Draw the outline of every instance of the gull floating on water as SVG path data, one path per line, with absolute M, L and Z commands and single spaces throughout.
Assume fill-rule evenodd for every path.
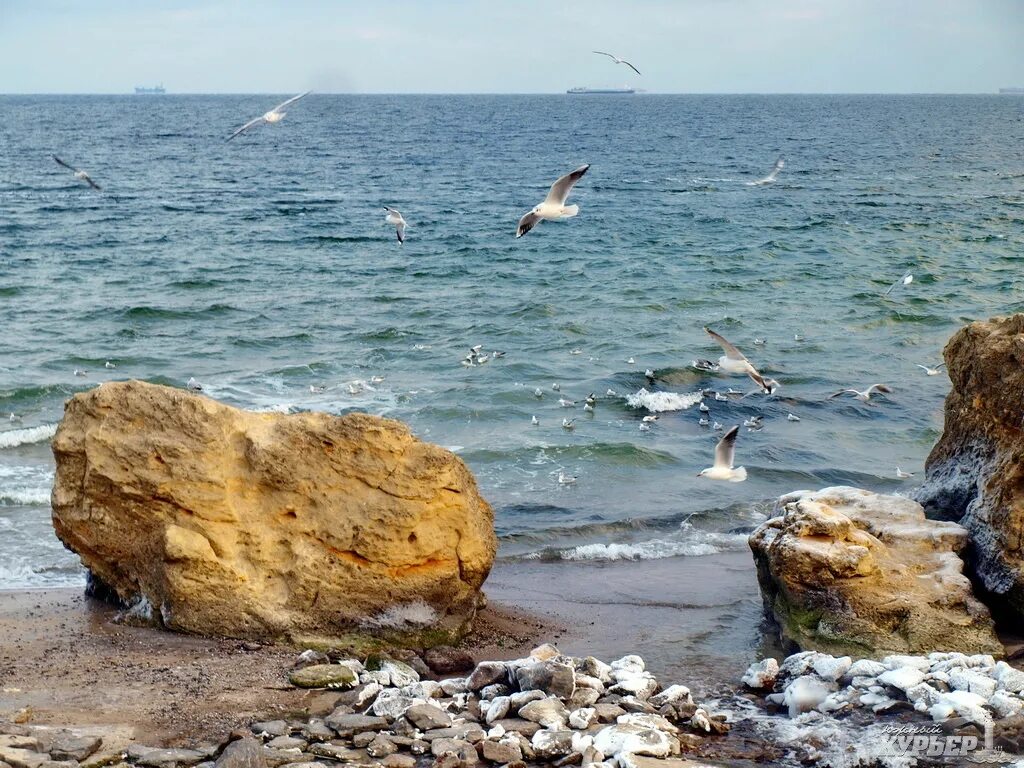
M 698 370 L 709 372 L 715 372 L 719 370 L 719 366 L 711 361 L 704 359 L 691 360 L 691 367 L 692 367 Z
M 104 367 L 107 369 L 114 369 L 117 367 L 116 364 L 109 360 L 105 362 Z
M 797 416 L 792 413 L 788 413 L 787 416 L 787 420 L 791 422 L 799 422 L 801 419 Z
M 102 191 L 102 188 L 83 170 L 77 169 L 65 162 L 55 155 L 52 155 L 53 159 L 60 165 L 72 171 L 74 178 L 87 184 L 98 191 Z
M 227 140 L 227 142 L 256 126 L 266 124 L 275 124 L 281 121 L 287 114 L 284 109 L 310 93 L 310 91 L 307 91 L 292 97 L 261 116 L 250 121 L 235 131 Z
M 706 327 L 703 330 L 715 341 L 720 345 L 725 353 L 718 361 L 720 369 L 730 373 L 745 374 L 751 378 L 761 389 L 766 394 L 774 394 L 780 383 L 773 379 L 763 377 L 738 349 L 719 334 Z
M 312 394 L 316 394 L 325 393 L 326 387 L 322 385 L 309 385 L 309 392 Z
M 725 395 L 716 391 L 714 394 L 714 399 L 717 401 L 727 401 L 730 399 Z
M 642 76 L 638 69 L 628 61 L 611 53 L 600 51 L 593 51 L 593 53 L 611 58 L 615 64 L 623 64 L 627 66 L 637 74 Z
M 702 401 L 699 405 L 699 411 L 703 413 L 707 413 L 710 412 L 710 408 L 704 403 Z
M 587 171 L 591 165 L 587 164 L 557 179 L 551 187 L 545 200 L 521 217 L 517 229 L 516 238 L 522 237 L 530 231 L 542 220 L 554 221 L 576 216 L 580 210 L 578 205 L 565 206 L 565 202 L 573 187 Z
M 709 418 L 701 416 L 698 422 L 699 426 L 708 426 L 710 423 Z
M 553 391 L 560 391 L 560 386 L 557 382 L 553 382 L 555 383 L 552 383 L 551 388 Z
M 536 415 L 534 415 L 531 420 L 531 424 L 535 426 L 539 425 L 540 421 Z
M 714 431 L 720 431 L 724 429 L 724 426 L 720 423 L 716 421 L 715 421 L 712 427 Z
M 656 414 L 649 414 L 642 417 L 642 422 L 649 423 L 657 421 L 660 417 Z
M 613 389 L 610 388 L 606 390 L 606 396 L 611 397 L 617 396 L 617 392 Z
M 795 334 L 794 335 L 794 341 L 797 342 L 803 342 L 805 337 L 798 333 L 797 333 Z
M 780 156 L 775 162 L 772 169 L 767 176 L 755 181 L 747 182 L 747 184 L 753 186 L 769 184 L 775 182 L 776 178 L 785 165 L 785 160 Z
M 906 472 L 902 470 L 897 465 L 896 470 L 896 477 L 899 479 L 905 479 L 913 477 L 915 473 Z
M 564 398 L 559 398 L 559 405 L 564 408 L 568 408 L 575 407 L 576 404 L 575 401 Z
M 202 391 L 203 387 L 194 377 L 190 377 L 186 384 L 186 389 L 193 391 Z
M 912 283 L 914 279 L 913 274 L 907 273 L 902 277 L 891 285 L 882 296 L 888 296 L 895 288 L 908 285 Z
M 697 476 L 717 480 L 726 480 L 732 482 L 741 482 L 746 479 L 747 473 L 744 467 L 733 468 L 734 462 L 735 445 L 739 430 L 739 426 L 733 426 L 716 445 L 714 465 L 701 471 Z
M 639 426 L 639 431 L 646 432 L 651 430 L 651 425 L 646 423 L 641 423 Z
M 596 397 L 594 393 L 589 393 L 585 399 L 586 404 L 592 407 L 596 404 Z
M 576 476 L 565 475 L 561 470 L 558 475 L 558 483 L 562 485 L 568 485 L 575 484 L 577 480 Z
M 752 417 L 748 419 L 743 422 L 743 426 L 750 428 L 760 428 L 763 424 L 763 416 L 758 415 Z
M 871 397 L 875 392 L 885 393 L 887 394 L 893 392 L 887 385 L 881 384 L 876 384 L 869 386 L 866 390 L 861 391 L 851 388 L 841 390 L 829 396 L 829 400 L 844 394 L 852 394 L 859 400 L 866 403 L 870 401 Z
M 79 369 L 75 368 L 72 374 L 77 377 L 84 377 L 87 375 L 88 371 L 84 369 Z
M 626 360 L 626 363 L 631 365 L 636 363 L 633 357 L 631 357 Z
M 767 340 L 763 338 L 756 338 L 753 340 L 753 344 L 756 345 L 760 346 L 765 345 Z
M 920 368 L 925 371 L 926 375 L 931 376 L 935 376 L 939 374 L 941 368 L 945 367 L 945 363 L 941 363 L 934 367 L 934 368 L 923 365 L 918 364 L 916 367 Z
M 543 390 L 539 387 L 537 387 L 534 391 L 534 396 L 539 399 L 543 398 L 544 394 Z
M 563 418 L 562 427 L 567 430 L 573 430 L 575 427 L 575 419 Z
M 400 212 L 396 209 L 384 206 L 386 213 L 385 222 L 396 227 L 396 231 L 397 239 L 400 244 L 404 243 L 405 235 L 405 230 L 407 223 Z

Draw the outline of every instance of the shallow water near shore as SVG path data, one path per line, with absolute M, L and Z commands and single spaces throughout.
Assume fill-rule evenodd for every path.
M 570 586 L 549 599 L 571 604 L 586 580 L 631 592 L 636 572 L 620 560 L 664 561 L 628 604 L 678 602 L 681 625 L 706 627 L 724 656 L 723 671 L 742 666 L 757 651 L 754 583 L 745 534 L 769 513 L 776 496 L 799 488 L 846 484 L 903 493 L 920 477 L 923 461 L 940 430 L 946 375 L 927 377 L 915 364 L 936 364 L 945 341 L 964 322 L 1022 308 L 1021 243 L 1024 242 L 1024 101 L 998 97 L 388 97 L 311 95 L 277 125 L 224 144 L 240 118 L 275 104 L 275 97 L 0 97 L 0 588 L 77 585 L 84 580 L 76 559 L 52 536 L 47 508 L 53 469 L 48 442 L 71 394 L 111 379 L 133 378 L 183 386 L 190 376 L 212 397 L 246 408 L 343 412 L 359 409 L 404 420 L 424 439 L 456 449 L 495 508 L 502 558 L 548 562 L 559 583 Z M 712 417 L 726 426 L 763 413 L 764 430 L 741 430 L 737 463 L 746 465 L 745 484 L 714 483 L 694 476 L 709 463 L 718 434 L 699 425 L 693 393 L 703 388 L 749 390 L 747 379 L 696 372 L 689 360 L 721 354 L 700 330 L 714 326 L 783 385 L 775 397 L 708 399 Z M 512 236 L 518 217 L 541 198 L 554 177 L 586 161 L 594 164 L 571 198 L 582 207 L 578 218 L 544 224 L 519 241 Z M 704 573 L 721 593 L 712 607 L 692 607 L 671 574 Z M 700 645 L 669 622 L 652 629 L 650 652 L 697 654 Z M 897 391 L 863 406 L 852 399 L 825 400 L 840 387 L 886 382 Z M 109 194 L 78 185 L 53 163 L 50 153 L 87 169 Z M 411 225 L 404 247 L 383 222 L 383 204 L 401 209 Z M 460 364 L 471 344 L 508 354 L 467 369 Z M 781 153 L 788 160 L 775 185 L 751 186 Z M 892 282 L 911 270 L 915 282 L 882 296 Z M 583 413 L 581 400 L 592 391 L 600 398 L 594 414 Z M 498 578 L 488 590 L 507 594 L 518 586 Z M 650 431 L 640 431 L 641 416 L 661 413 Z M 559 486 L 559 470 L 580 477 L 574 486 Z M 573 432 L 560 427 L 565 416 L 578 418 Z M 919 477 L 897 481 L 896 466 Z

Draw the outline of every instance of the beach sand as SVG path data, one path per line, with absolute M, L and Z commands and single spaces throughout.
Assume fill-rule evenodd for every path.
M 292 689 L 285 680 L 297 654 L 293 648 L 191 636 L 115 623 L 116 609 L 86 597 L 77 589 L 0 592 L 0 718 L 7 719 L 28 706 L 33 724 L 75 727 L 100 725 L 149 744 L 180 744 L 215 741 L 250 720 L 306 710 L 317 693 Z M 464 644 L 478 660 L 517 658 L 541 642 L 553 642 L 566 653 L 609 659 L 638 652 L 661 679 L 690 685 L 697 691 L 708 692 L 733 686 L 761 642 L 759 597 L 749 554 L 739 552 L 711 557 L 601 563 L 498 562 L 485 588 L 490 601 Z

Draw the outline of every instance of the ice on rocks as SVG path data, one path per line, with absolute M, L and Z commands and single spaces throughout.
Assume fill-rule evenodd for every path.
M 1020 714 L 1024 708 L 1024 701 L 1014 696 L 1010 693 L 1004 690 L 998 690 L 988 699 L 988 704 L 995 712 L 999 718 L 1003 718 L 1014 717 Z
M 399 719 L 411 706 L 427 703 L 424 699 L 405 696 L 398 689 L 386 688 L 379 693 L 370 709 L 374 715 L 391 720 Z
M 581 708 L 573 711 L 569 714 L 568 723 L 573 729 L 584 730 L 590 727 L 593 723 L 597 721 L 597 714 L 595 709 L 591 708 Z
M 955 716 L 962 717 L 983 726 L 992 722 L 991 716 L 984 707 L 986 700 L 980 695 L 968 691 L 956 690 L 940 694 L 935 704 L 930 707 L 929 711 L 934 721 L 942 721 Z
M 997 682 L 999 689 L 1015 693 L 1024 693 L 1024 671 L 1019 670 L 1012 667 L 1004 661 L 1000 661 L 994 665 L 993 672 L 993 676 Z
M 860 659 L 853 662 L 846 674 L 847 678 L 864 677 L 876 678 L 888 668 L 880 662 L 870 659 Z
M 759 662 L 752 663 L 742 677 L 741 682 L 752 689 L 761 690 L 772 688 L 779 674 L 779 664 L 774 658 L 768 657 Z
M 610 663 L 611 670 L 624 671 L 634 675 L 637 675 L 644 672 L 646 667 L 643 658 L 637 655 L 627 655 Z
M 810 675 L 802 675 L 789 683 L 783 693 L 783 703 L 788 707 L 790 717 L 815 709 L 828 697 L 832 690 L 825 682 L 818 678 Z
M 893 670 L 905 667 L 912 667 L 926 673 L 931 667 L 931 661 L 926 657 L 921 656 L 899 655 L 890 655 L 882 659 L 882 663 L 887 670 Z
M 996 691 L 996 680 L 984 674 L 968 669 L 960 668 L 949 671 L 949 685 L 955 690 L 975 693 L 987 699 Z
M 911 666 L 906 666 L 888 670 L 884 672 L 877 677 L 877 681 L 882 684 L 891 686 L 900 690 L 904 691 L 921 683 L 925 677 L 925 672 L 918 668 Z
M 659 731 L 628 724 L 618 724 L 601 729 L 594 737 L 593 747 L 606 756 L 618 756 L 622 754 L 636 754 L 657 757 L 666 757 L 670 754 L 671 748 L 669 736 Z
M 672 684 L 659 693 L 650 697 L 649 701 L 654 706 L 659 708 L 667 704 L 685 703 L 689 704 L 693 702 L 690 690 L 686 685 Z
M 816 675 L 825 680 L 834 681 L 838 681 L 845 675 L 852 665 L 852 659 L 848 656 L 839 657 L 837 658 L 827 654 L 821 654 L 812 661 L 812 667 Z

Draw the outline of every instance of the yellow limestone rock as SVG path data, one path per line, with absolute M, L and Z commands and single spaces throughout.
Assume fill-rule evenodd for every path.
M 195 393 L 134 381 L 105 384 L 71 399 L 53 442 L 57 468 L 52 500 L 54 526 L 58 536 L 96 577 L 129 603 L 147 600 L 166 627 L 182 631 L 240 637 L 303 639 L 336 636 L 358 626 L 462 630 L 474 614 L 497 549 L 492 512 L 464 463 L 451 452 L 419 440 L 400 422 L 357 413 L 339 417 L 321 413 L 277 414 L 242 411 Z

